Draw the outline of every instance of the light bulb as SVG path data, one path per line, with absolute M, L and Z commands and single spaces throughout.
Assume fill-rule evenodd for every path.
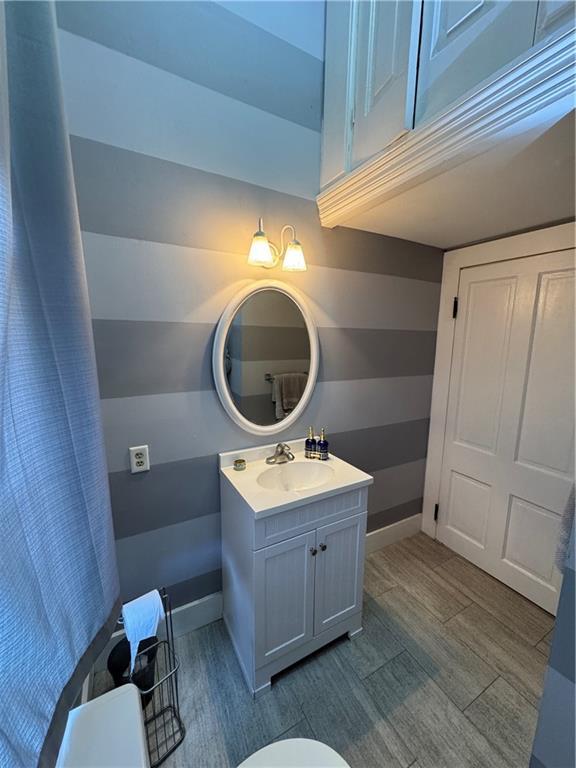
M 275 258 L 266 235 L 263 232 L 259 231 L 254 234 L 251 245 L 248 258 L 248 264 L 258 266 L 270 267 L 274 266 Z
M 282 265 L 282 271 L 306 271 L 307 269 L 302 247 L 299 241 L 293 239 L 287 246 Z

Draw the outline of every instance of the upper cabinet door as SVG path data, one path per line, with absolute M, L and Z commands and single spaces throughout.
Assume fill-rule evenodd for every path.
M 421 8 L 420 0 L 407 1 L 403 0 L 361 0 L 356 4 L 355 35 L 353 54 L 355 66 L 353 136 L 350 166 L 355 167 L 379 151 L 413 125 L 413 106 L 416 72 L 416 58 Z M 413 34 L 416 48 L 411 43 Z
M 575 8 L 573 0 L 539 0 L 538 5 L 536 27 L 534 43 L 536 44 L 554 39 L 570 29 L 574 28 L 575 22 Z
M 508 63 L 528 50 L 533 44 L 538 3 L 531 0 L 424 0 L 416 104 L 416 126 L 441 113 L 450 105 L 489 78 Z

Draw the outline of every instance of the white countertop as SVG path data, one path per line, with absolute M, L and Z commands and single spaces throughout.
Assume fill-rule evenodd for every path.
M 276 513 L 317 501 L 345 492 L 369 485 L 373 482 L 373 477 L 331 454 L 329 459 L 325 463 L 334 470 L 333 475 L 324 483 L 314 488 L 300 491 L 290 490 L 266 489 L 258 484 L 257 479 L 260 474 L 271 466 L 265 463 L 265 457 L 272 455 L 277 443 L 270 445 L 219 454 L 220 473 L 237 491 L 252 509 L 256 517 L 263 518 Z M 288 441 L 296 461 L 319 462 L 319 459 L 306 459 L 304 455 L 304 439 Z M 233 470 L 233 461 L 239 458 L 246 459 L 246 469 L 242 471 Z

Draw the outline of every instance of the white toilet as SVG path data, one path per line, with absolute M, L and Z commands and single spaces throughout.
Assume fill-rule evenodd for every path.
M 330 747 L 315 740 L 297 738 L 275 742 L 259 750 L 240 764 L 237 768 L 350 768 L 349 764 Z
M 65 733 L 55 768 L 148 768 L 149 764 L 146 737 L 142 713 L 140 691 L 132 684 L 126 684 L 72 710 L 69 714 Z M 247 758 L 238 768 L 350 768 L 347 762 L 328 746 L 311 739 L 286 739 L 266 746 Z

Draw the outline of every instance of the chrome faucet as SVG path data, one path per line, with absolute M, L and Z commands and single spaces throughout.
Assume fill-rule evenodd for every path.
M 275 453 L 271 456 L 267 457 L 265 460 L 267 464 L 281 464 L 289 462 L 294 460 L 294 455 L 291 451 L 290 446 L 284 443 L 280 443 L 276 445 Z

